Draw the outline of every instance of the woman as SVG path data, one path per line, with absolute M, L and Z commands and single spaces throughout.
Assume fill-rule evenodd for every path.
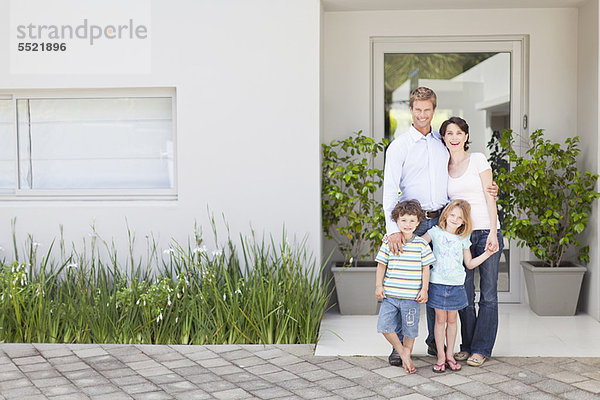
M 471 251 L 473 258 L 483 254 L 487 248 L 495 253 L 479 266 L 480 278 L 480 296 L 478 313 L 476 313 L 475 306 L 474 270 L 466 270 L 465 286 L 469 305 L 459 312 L 461 323 L 461 351 L 455 354 L 455 360 L 467 360 L 468 365 L 479 367 L 490 357 L 495 342 L 498 325 L 498 303 L 497 286 L 499 261 L 503 246 L 503 242 L 497 215 L 496 201 L 484 188 L 489 187 L 493 180 L 491 167 L 482 153 L 469 153 L 469 126 L 463 118 L 451 117 L 440 126 L 440 133 L 450 153 L 449 166 L 448 195 L 450 200 L 463 199 L 471 204 L 473 227 Z

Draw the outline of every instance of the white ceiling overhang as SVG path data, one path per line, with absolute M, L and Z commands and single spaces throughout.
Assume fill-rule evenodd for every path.
M 486 1 L 478 0 L 322 0 L 324 11 L 365 11 L 388 10 L 424 10 L 447 9 L 491 9 L 514 8 L 575 8 L 580 7 L 590 0 L 484 0 Z

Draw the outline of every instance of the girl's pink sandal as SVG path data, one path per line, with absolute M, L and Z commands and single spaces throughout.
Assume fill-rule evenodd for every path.
M 447 363 L 451 370 L 454 371 L 460 371 L 462 367 L 458 362 L 450 360 L 447 360 Z
M 441 364 L 436 364 L 432 367 L 432 371 L 435 373 L 444 373 L 446 370 L 446 364 L 445 362 Z

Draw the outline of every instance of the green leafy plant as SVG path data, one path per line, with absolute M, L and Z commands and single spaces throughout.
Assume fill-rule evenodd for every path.
M 515 135 L 509 130 L 504 131 L 501 143 L 507 154 L 512 165 L 510 170 L 501 167 L 497 177 L 499 188 L 508 195 L 499 199 L 505 214 L 505 237 L 516 238 L 518 246 L 526 245 L 546 266 L 555 267 L 560 265 L 567 248 L 571 246 L 578 248 L 578 261 L 589 262 L 589 246 L 582 246 L 578 236 L 586 227 L 593 202 L 600 197 L 600 193 L 594 190 L 599 175 L 587 171 L 581 172 L 575 163 L 580 152 L 578 136 L 565 138 L 564 147 L 544 138 L 542 128 L 532 133 L 529 140 L 529 146 L 521 156 L 515 152 Z
M 359 131 L 344 140 L 334 140 L 329 144 L 322 144 L 323 157 L 322 164 L 322 216 L 323 230 L 327 238 L 335 240 L 339 249 L 344 256 L 346 264 L 351 264 L 366 256 L 373 254 L 381 242 L 385 229 L 385 218 L 381 202 L 376 199 L 376 193 L 383 183 L 383 170 L 373 166 L 375 156 L 384 151 L 388 142 L 386 138 L 379 141 L 364 135 Z
M 485 147 L 490 151 L 490 155 L 488 158 L 494 174 L 494 178 L 497 180 L 498 173 L 502 170 L 509 171 L 509 164 L 508 149 L 501 145 L 502 133 L 496 129 L 492 134 L 492 136 Z M 505 211 L 500 201 L 497 205 L 498 211 L 498 215 L 502 228 L 504 228 Z M 507 192 L 501 191 L 498 195 L 498 200 L 502 200 L 506 198 Z

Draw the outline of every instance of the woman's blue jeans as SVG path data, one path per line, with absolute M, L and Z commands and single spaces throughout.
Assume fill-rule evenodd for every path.
M 461 333 L 462 341 L 460 350 L 472 354 L 476 353 L 490 358 L 496 338 L 498 326 L 498 300 L 497 287 L 499 263 L 503 248 L 503 238 L 500 230 L 498 230 L 499 251 L 491 256 L 478 267 L 480 278 L 480 296 L 477 313 L 475 307 L 475 297 L 474 270 L 466 270 L 465 286 L 468 300 L 468 306 L 459 312 L 461 324 Z M 471 236 L 472 245 L 470 249 L 474 258 L 484 253 L 489 230 L 474 230 Z

